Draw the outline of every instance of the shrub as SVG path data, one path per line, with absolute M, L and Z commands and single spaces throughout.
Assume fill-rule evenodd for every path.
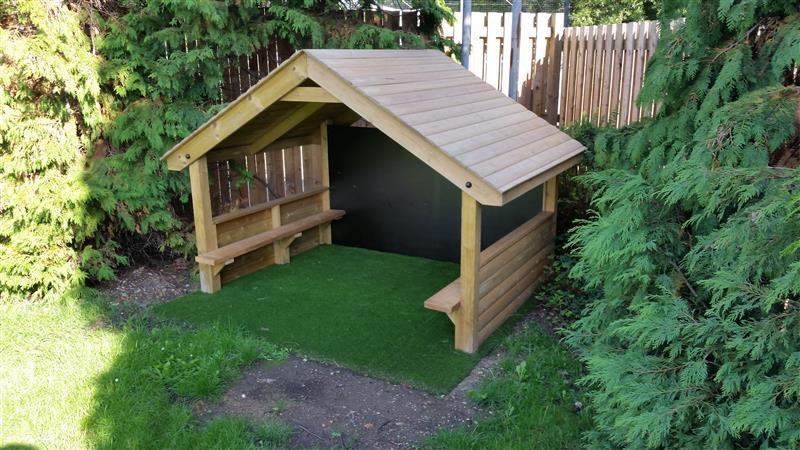
M 594 191 L 594 215 L 575 230 L 570 240 L 581 259 L 571 273 L 590 287 L 602 288 L 603 296 L 591 303 L 567 339 L 579 351 L 589 370 L 583 382 L 592 388 L 595 429 L 586 435 L 592 447 L 677 448 L 797 448 L 800 443 L 800 314 L 798 308 L 800 285 L 800 243 L 798 149 L 798 94 L 796 64 L 800 59 L 800 16 L 794 1 L 730 0 L 701 2 L 665 2 L 661 42 L 647 72 L 639 102 L 657 101 L 662 107 L 656 117 L 620 130 L 601 132 L 596 139 L 595 163 L 598 170 L 582 178 Z M 687 19 L 670 29 L 670 20 L 681 15 Z
M 82 10 L 69 6 L 59 7 L 55 3 L 32 0 L 0 3 L 0 139 L 0 297 L 23 293 L 40 297 L 50 290 L 64 291 L 83 282 L 84 274 L 76 268 L 83 264 L 92 269 L 96 260 L 104 255 L 104 250 L 82 243 L 97 230 L 100 217 L 89 209 L 90 192 L 83 171 L 94 138 L 99 134 L 104 121 L 103 96 L 96 70 L 100 62 L 82 28 Z M 91 272 L 99 279 L 111 276 L 107 271 L 99 270 Z
M 356 11 L 346 11 L 343 3 L 324 0 L 278 2 L 267 5 L 260 1 L 178 2 L 163 0 L 120 0 L 113 2 L 19 0 L 0 4 L 0 262 L 0 296 L 27 294 L 40 297 L 82 284 L 85 279 L 111 279 L 117 266 L 129 263 L 132 257 L 144 260 L 167 253 L 186 254 L 193 250 L 187 174 L 169 172 L 159 158 L 164 152 L 224 106 L 220 85 L 228 61 L 249 55 L 277 36 L 297 47 L 346 47 L 451 46 L 433 25 L 454 17 L 441 0 L 415 0 L 412 4 L 421 9 L 420 36 L 359 23 Z

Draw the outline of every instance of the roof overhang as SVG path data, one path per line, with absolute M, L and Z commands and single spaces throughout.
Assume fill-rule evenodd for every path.
M 219 159 L 298 144 L 304 128 L 315 127 L 323 121 L 346 124 L 362 117 L 483 205 L 502 206 L 579 162 L 584 149 L 582 145 L 495 90 L 439 52 L 430 50 L 310 50 L 298 52 L 162 156 L 170 170 L 181 170 L 210 152 Z

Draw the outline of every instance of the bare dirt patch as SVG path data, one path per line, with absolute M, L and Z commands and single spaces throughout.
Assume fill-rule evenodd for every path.
M 133 304 L 143 307 L 167 301 L 195 291 L 199 289 L 199 282 L 191 276 L 192 263 L 185 259 L 177 259 L 171 262 L 156 266 L 140 266 L 129 269 L 118 274 L 117 279 L 109 282 L 101 283 L 97 288 L 117 302 L 123 304 Z
M 287 362 L 278 365 L 263 363 L 250 368 L 228 390 L 219 404 L 210 406 L 208 413 L 212 415 L 234 415 L 247 417 L 257 423 L 269 419 L 280 419 L 296 428 L 290 448 L 308 448 L 401 449 L 416 448 L 423 438 L 439 428 L 470 424 L 482 415 L 481 410 L 466 398 L 467 387 L 456 389 L 449 395 L 439 396 L 405 386 L 360 375 L 342 367 L 292 356 Z

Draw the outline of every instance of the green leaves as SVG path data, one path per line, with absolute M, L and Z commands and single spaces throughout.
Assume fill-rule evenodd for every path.
M 594 144 L 596 172 L 584 176 L 584 182 L 596 189 L 593 199 L 596 215 L 572 231 L 571 242 L 581 259 L 571 273 L 585 284 L 602 288 L 603 297 L 591 303 L 568 337 L 589 367 L 583 382 L 591 387 L 596 429 L 588 435 L 590 446 L 606 445 L 639 448 L 796 448 L 800 443 L 800 378 L 796 377 L 800 332 L 800 219 L 800 173 L 796 164 L 798 92 L 794 75 L 786 69 L 800 57 L 796 11 L 783 2 L 733 0 L 712 2 L 665 2 L 665 12 L 687 12 L 685 24 L 665 32 L 647 73 L 642 98 L 662 102 L 659 115 L 621 130 L 601 130 Z M 675 16 L 665 15 L 661 24 L 667 24 Z

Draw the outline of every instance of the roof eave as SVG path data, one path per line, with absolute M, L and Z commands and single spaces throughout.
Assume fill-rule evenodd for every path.
M 164 154 L 160 159 L 166 161 L 169 170 L 180 171 L 204 155 L 246 123 L 277 101 L 284 95 L 303 82 L 307 77 L 306 54 L 302 50 L 297 52 L 275 70 L 270 73 L 189 135 Z

